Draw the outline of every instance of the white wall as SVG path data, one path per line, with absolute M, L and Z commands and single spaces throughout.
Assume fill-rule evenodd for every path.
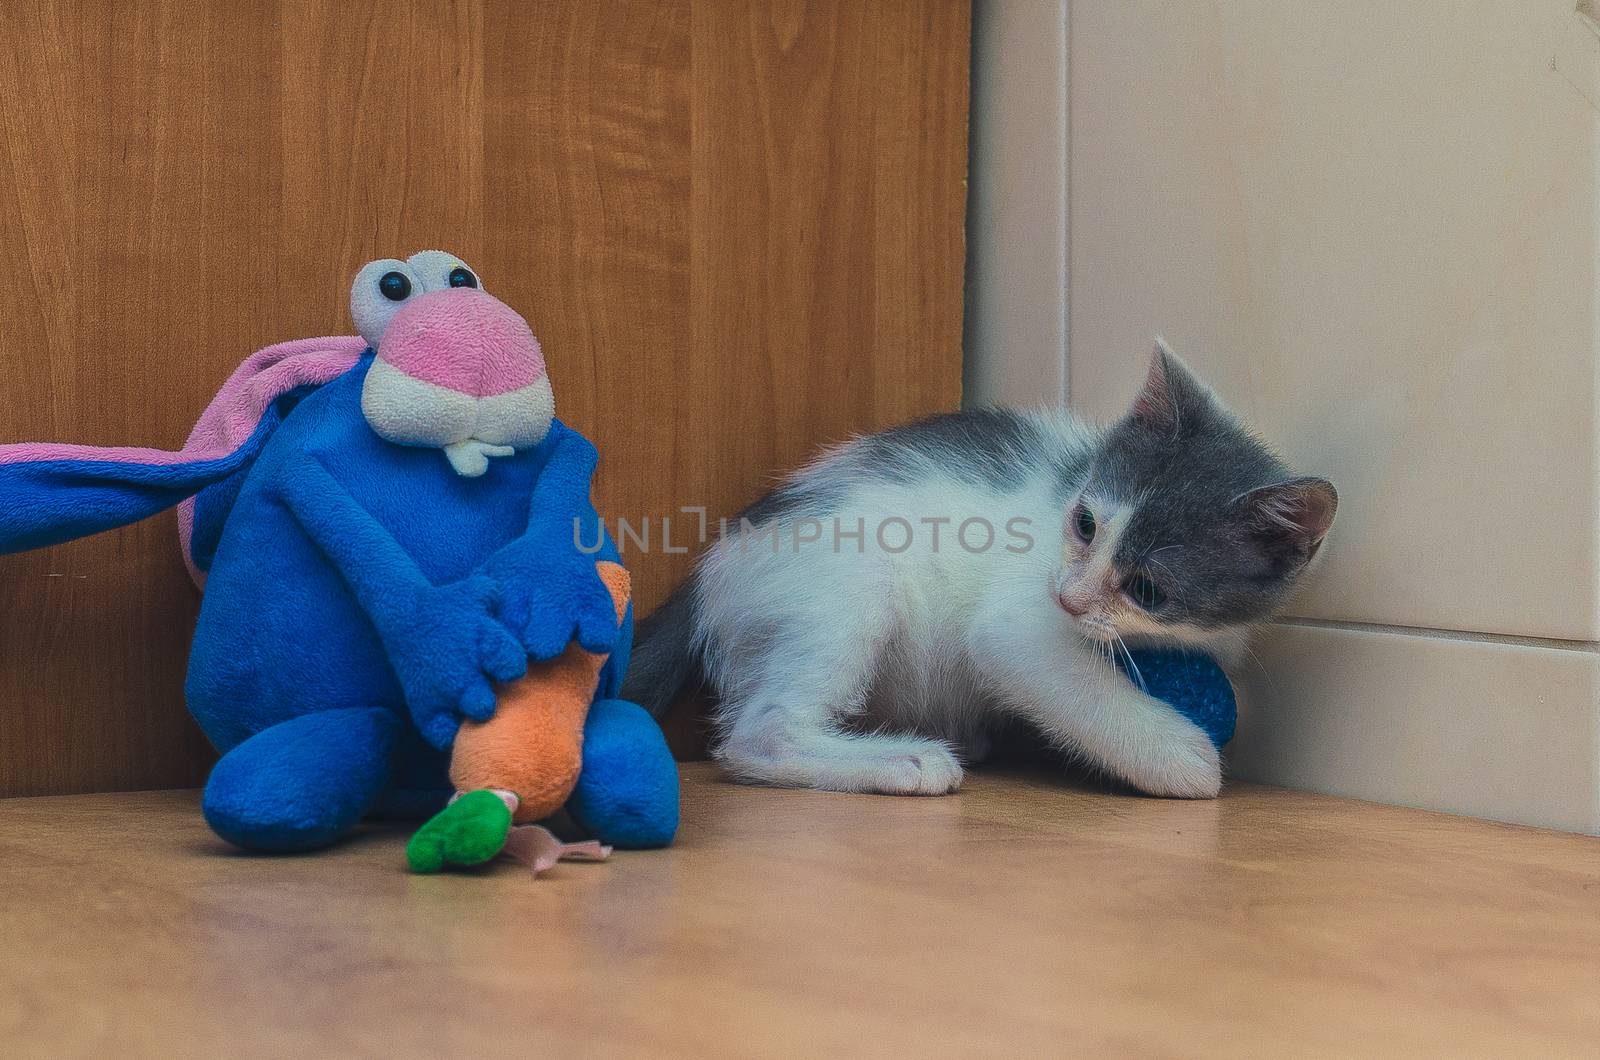
M 964 396 L 966 405 L 1055 403 L 1065 399 L 1067 380 L 1067 40 L 1067 0 L 976 0 L 973 15 L 974 66 L 971 87 L 969 222 Z
M 1151 336 L 1159 331 L 1299 466 L 1335 479 L 1343 504 L 1322 568 L 1287 619 L 1257 647 L 1262 665 L 1240 676 L 1248 703 L 1230 758 L 1235 776 L 1579 831 L 1600 831 L 1600 446 L 1596 402 L 1600 355 L 1600 30 L 1568 0 L 1428 0 L 1293 4 L 1272 0 L 1074 0 L 1068 21 L 1069 121 L 1068 368 L 1074 403 L 1105 417 L 1119 411 L 1136 385 Z M 971 376 L 1011 395 L 1054 386 L 1053 373 L 977 340 Z M 1001 332 L 979 298 L 971 333 L 983 340 Z M 980 153 L 973 158 L 975 191 L 998 164 Z M 989 245 L 988 215 L 974 212 L 974 245 Z M 979 290 L 996 275 L 974 251 Z M 996 74 L 978 70 L 980 92 Z

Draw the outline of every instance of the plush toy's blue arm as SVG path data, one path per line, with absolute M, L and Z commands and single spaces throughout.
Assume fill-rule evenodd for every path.
M 613 651 L 618 633 L 615 606 L 595 567 L 595 557 L 577 549 L 573 524 L 589 510 L 590 481 L 598 459 L 596 449 L 586 438 L 556 421 L 552 427 L 555 445 L 532 494 L 527 530 L 521 537 L 502 548 L 485 563 L 484 572 L 498 584 L 501 620 L 518 635 L 523 648 L 536 660 L 557 657 L 575 637 L 585 650 L 601 654 Z
M 338 570 L 383 641 L 419 730 L 431 743 L 442 748 L 451 744 L 462 715 L 484 721 L 494 712 L 495 696 L 491 682 L 511 681 L 526 674 L 527 658 L 517 640 L 491 615 L 497 593 L 493 580 L 479 575 L 440 588 L 432 585 L 391 535 L 347 491 L 313 455 L 306 454 L 290 462 L 277 485 L 279 494 L 305 531 Z

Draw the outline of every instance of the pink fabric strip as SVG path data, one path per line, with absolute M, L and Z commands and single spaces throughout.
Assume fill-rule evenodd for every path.
M 113 447 L 60 443 L 27 442 L 0 445 L 0 464 L 65 460 L 103 461 L 108 463 L 164 466 L 194 463 L 224 457 L 250 437 L 269 404 L 284 393 L 301 385 L 326 383 L 354 366 L 366 344 L 357 336 L 292 341 L 269 347 L 251 356 L 236 370 L 206 409 L 182 450 L 173 451 L 142 447 Z
M 563 843 L 550 830 L 538 825 L 528 825 L 512 828 L 501 854 L 520 862 L 528 867 L 532 875 L 536 877 L 562 860 L 599 861 L 606 860 L 612 852 L 612 848 L 593 840 L 574 843 Z
M 232 374 L 202 414 L 183 449 L 172 456 L 186 463 L 227 455 L 248 440 L 273 400 L 300 386 L 326 384 L 355 365 L 367 346 L 364 340 L 354 335 L 296 340 L 267 347 L 249 356 Z M 194 566 L 190 552 L 195 504 L 192 498 L 180 503 L 178 510 L 180 540 L 184 562 L 196 584 L 204 587 L 204 573 Z

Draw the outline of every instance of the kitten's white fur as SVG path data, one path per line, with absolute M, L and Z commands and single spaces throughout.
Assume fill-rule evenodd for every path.
M 905 482 L 855 475 L 835 476 L 849 485 L 834 509 L 846 533 L 862 520 L 867 532 L 860 548 L 847 536 L 835 549 L 833 515 L 823 520 L 818 540 L 804 517 L 786 519 L 777 549 L 766 536 L 727 534 L 704 557 L 697 585 L 696 645 L 721 696 L 719 760 L 744 779 L 779 785 L 900 794 L 944 794 L 963 782 L 962 761 L 983 757 L 985 724 L 996 711 L 1012 712 L 1035 724 L 1048 738 L 1151 795 L 1214 798 L 1221 784 L 1219 753 L 1201 729 L 1130 683 L 1062 609 L 1053 594 L 1066 540 L 1059 482 L 1039 460 L 1017 462 L 1037 470 L 1010 490 L 976 485 L 936 467 Z M 1066 450 L 1089 452 L 1094 432 L 1066 412 L 1041 412 L 1033 415 Z M 978 516 L 996 529 L 995 545 L 980 555 L 965 551 L 954 538 L 959 525 Z M 880 547 L 873 529 L 897 518 L 913 528 L 911 547 L 897 554 Z M 1034 545 L 1021 553 L 1008 550 L 1007 521 L 1024 517 Z M 850 455 L 848 444 L 826 454 L 796 480 Z M 945 519 L 936 550 L 927 519 Z M 905 536 L 897 524 L 886 533 L 891 549 Z

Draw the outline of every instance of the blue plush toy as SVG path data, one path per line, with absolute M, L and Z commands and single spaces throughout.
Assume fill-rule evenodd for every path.
M 1213 658 L 1203 653 L 1134 648 L 1126 660 L 1119 656 L 1117 661 L 1122 670 L 1149 695 L 1167 703 L 1202 729 L 1219 750 L 1233 737 L 1236 723 L 1236 700 L 1234 691 L 1225 673 Z
M 352 313 L 361 337 L 304 340 L 268 348 L 250 357 L 223 387 L 181 452 L 29 444 L 0 446 L 0 553 L 39 547 L 131 522 L 178 503 L 185 558 L 205 593 L 186 680 L 189 709 L 222 755 L 205 789 L 203 813 L 219 836 L 250 850 L 302 851 L 332 843 L 370 812 L 421 816 L 441 809 L 454 790 L 446 771 L 459 726 L 487 724 L 505 687 L 571 661 L 590 678 L 581 714 L 581 773 L 565 779 L 570 816 L 602 842 L 632 848 L 670 843 L 677 824 L 677 772 L 658 727 L 640 707 L 615 699 L 632 642 L 632 608 L 601 578 L 596 561 L 619 561 L 588 497 L 597 453 L 586 439 L 553 418 L 553 397 L 538 344 L 520 316 L 482 290 L 475 273 L 452 254 L 430 251 L 364 266 L 352 287 Z M 432 832 L 432 866 L 461 861 L 448 828 Z

